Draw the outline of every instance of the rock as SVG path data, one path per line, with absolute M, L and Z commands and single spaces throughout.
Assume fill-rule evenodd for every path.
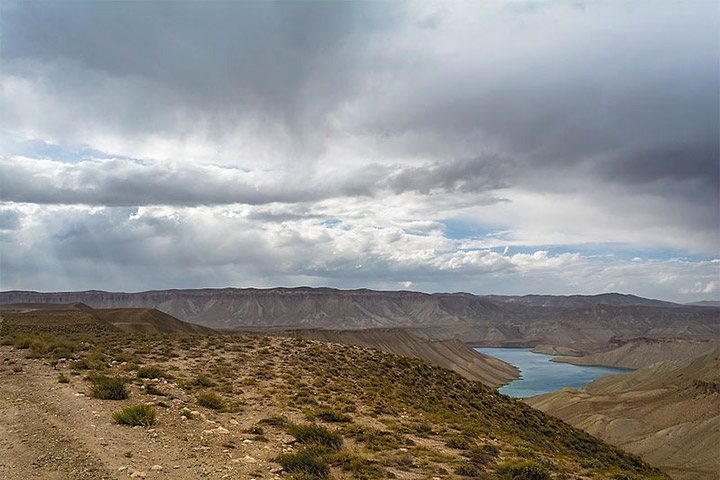
M 161 471 L 163 470 L 163 466 L 161 465 L 153 465 L 151 468 L 151 470 L 156 471 Z
M 147 475 L 147 473 L 142 471 L 135 471 L 129 476 L 132 478 L 145 478 Z
M 127 469 L 129 467 L 123 466 L 120 467 L 116 470 L 120 471 L 123 471 Z
M 240 424 L 239 423 L 238 421 L 234 419 L 230 419 L 229 423 L 232 425 L 236 426 Z
M 258 461 L 252 457 L 248 455 L 247 455 L 241 460 L 247 463 L 255 463 Z
M 229 432 L 230 431 L 221 426 L 218 427 L 214 429 L 204 430 L 201 432 L 204 434 L 228 434 Z

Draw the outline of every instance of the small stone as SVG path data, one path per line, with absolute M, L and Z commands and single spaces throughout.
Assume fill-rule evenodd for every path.
M 163 466 L 161 465 L 153 465 L 151 468 L 151 470 L 156 471 L 161 471 L 163 470 Z
M 230 419 L 229 423 L 232 425 L 236 426 L 240 424 L 239 423 L 238 421 L 234 419 Z
M 123 466 L 122 466 L 118 468 L 118 471 L 123 471 L 127 469 L 129 467 Z
M 244 442 L 243 443 L 249 444 L 253 443 L 252 440 L 246 439 L 242 441 Z
M 147 475 L 147 473 L 142 471 L 135 471 L 129 476 L 132 478 L 145 478 Z
M 255 463 L 258 461 L 252 457 L 248 455 L 246 455 L 242 460 L 247 463 Z
M 180 469 L 180 465 L 176 465 L 172 467 L 175 469 Z

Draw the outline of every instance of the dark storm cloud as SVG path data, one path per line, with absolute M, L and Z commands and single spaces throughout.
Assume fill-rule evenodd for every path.
M 390 25 L 397 9 L 391 5 L 315 2 L 174 2 L 29 2 L 8 5 L 0 18 L 3 40 L 1 52 L 6 73 L 47 79 L 54 92 L 61 96 L 79 96 L 109 79 L 122 81 L 130 91 L 122 92 L 133 104 L 133 114 L 120 119 L 111 99 L 100 97 L 89 113 L 128 131 L 178 129 L 206 117 L 213 129 L 222 130 L 226 122 L 253 116 L 260 123 L 281 122 L 284 128 L 308 134 L 306 126 L 320 127 L 321 113 L 343 97 L 352 86 L 354 73 L 365 65 L 358 43 L 374 31 Z M 90 72 L 90 81 L 78 72 Z
M 306 160 L 320 154 L 336 138 L 332 132 L 340 128 L 342 135 L 368 134 L 367 142 L 377 142 L 382 163 L 409 156 L 425 156 L 442 163 L 489 154 L 512 159 L 528 174 L 512 180 L 533 188 L 536 176 L 598 174 L 606 181 L 645 187 L 667 171 L 677 178 L 716 179 L 720 130 L 717 28 L 718 5 L 713 2 L 696 1 L 646 8 L 634 2 L 515 2 L 505 6 L 467 6 L 463 19 L 453 18 L 448 6 L 424 16 L 415 12 L 424 4 L 377 2 L 93 2 L 28 2 L 8 5 L 0 19 L 5 74 L 35 79 L 87 116 L 71 123 L 105 124 L 125 134 L 155 132 L 173 136 L 207 130 L 208 137 L 234 137 L 238 125 L 252 123 L 262 140 L 270 144 L 288 134 L 288 151 Z M 716 183 L 684 193 L 707 204 Z M 447 167 L 439 166 L 430 178 L 414 179 L 431 187 L 436 181 L 442 184 Z M 356 105 L 360 112 L 338 113 L 348 103 Z M 393 180 L 401 191 L 409 171 Z

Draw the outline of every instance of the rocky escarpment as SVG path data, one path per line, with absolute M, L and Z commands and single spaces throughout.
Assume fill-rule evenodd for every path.
M 613 337 L 621 335 L 711 335 L 720 336 L 717 307 L 657 306 L 658 301 L 617 294 L 594 296 L 544 297 L 540 305 L 526 297 L 485 297 L 464 293 L 436 294 L 402 291 L 345 290 L 299 287 L 300 288 L 170 290 L 135 293 L 115 293 L 96 291 L 48 293 L 12 291 L 0 293 L 0 303 L 19 302 L 67 303 L 82 302 L 94 308 L 154 308 L 182 320 L 215 328 L 310 328 L 333 329 L 408 328 L 416 335 L 433 338 L 453 338 L 478 346 L 532 346 L 543 344 L 562 346 L 585 352 L 596 351 Z M 588 307 L 569 309 L 577 303 L 605 302 Z M 652 305 L 624 305 L 633 301 Z M 618 307 L 608 302 L 622 303 Z

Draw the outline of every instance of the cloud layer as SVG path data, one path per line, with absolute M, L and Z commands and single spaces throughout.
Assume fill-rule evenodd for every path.
M 622 291 L 679 300 L 717 298 L 720 205 L 718 4 L 700 0 L 649 5 L 645 2 L 522 1 L 465 3 L 429 2 L 181 2 L 161 6 L 151 3 L 22 2 L 3 5 L 0 92 L 2 282 L 2 288 L 108 288 L 127 289 L 204 286 L 299 284 L 393 288 L 406 283 L 428 291 L 452 289 L 496 293 Z M 113 281 L 97 271 L 113 269 Z

